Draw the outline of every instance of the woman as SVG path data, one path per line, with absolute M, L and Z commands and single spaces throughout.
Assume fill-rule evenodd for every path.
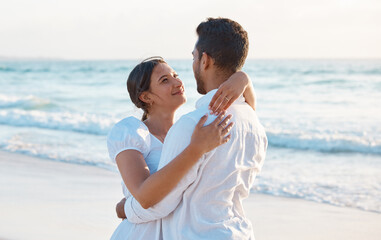
M 117 165 L 123 180 L 123 190 L 126 197 L 132 195 L 145 209 L 154 205 L 164 198 L 177 184 L 203 154 L 228 141 L 228 134 L 232 126 L 229 122 L 231 116 L 225 118 L 222 110 L 230 103 L 220 104 L 220 98 L 226 98 L 226 93 L 230 94 L 230 98 L 236 99 L 249 84 L 247 76 L 241 73 L 236 73 L 227 82 L 226 86 L 231 86 L 231 82 L 234 81 L 234 90 L 221 90 L 213 101 L 219 105 L 211 109 L 218 112 L 222 112 L 210 125 L 203 127 L 207 117 L 205 116 L 201 118 L 193 133 L 191 142 L 187 148 L 167 165 L 158 171 L 156 171 L 159 163 L 161 151 L 166 134 L 174 122 L 174 113 L 186 100 L 184 93 L 184 86 L 173 69 L 161 58 L 150 58 L 137 65 L 131 72 L 127 81 L 127 85 L 130 97 L 133 103 L 145 112 L 141 121 L 133 117 L 129 117 L 122 120 L 115 125 L 108 136 L 108 146 L 110 157 Z M 141 224 L 133 224 L 124 219 L 110 239 L 160 239 L 161 220 Z M 249 96 L 254 96 L 251 91 Z M 254 106 L 253 100 L 250 105 Z

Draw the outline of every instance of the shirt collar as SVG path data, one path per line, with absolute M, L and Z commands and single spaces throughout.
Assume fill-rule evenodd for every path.
M 215 89 L 210 91 L 206 94 L 206 95 L 202 97 L 198 100 L 197 99 L 196 106 L 197 109 L 201 107 L 209 104 L 212 99 L 212 98 L 217 91 L 217 89 Z
M 217 89 L 216 89 L 209 91 L 206 95 L 200 98 L 196 103 L 196 109 L 197 109 L 206 105 L 210 105 L 209 104 L 212 99 L 214 95 L 217 91 Z M 235 102 L 244 102 L 245 100 L 242 94 Z

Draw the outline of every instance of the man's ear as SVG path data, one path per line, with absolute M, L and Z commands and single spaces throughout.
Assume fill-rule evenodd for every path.
M 202 54 L 201 61 L 201 65 L 204 70 L 208 69 L 210 67 L 214 64 L 214 60 L 211 57 L 211 56 L 204 52 Z
M 142 93 L 139 97 L 140 100 L 149 105 L 151 105 L 153 101 L 150 97 L 150 94 L 146 91 Z

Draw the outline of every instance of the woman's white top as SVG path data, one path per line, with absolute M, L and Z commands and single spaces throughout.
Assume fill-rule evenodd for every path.
M 157 170 L 160 159 L 163 143 L 150 133 L 146 125 L 141 121 L 134 117 L 127 117 L 114 125 L 109 134 L 107 140 L 107 144 L 110 158 L 116 164 L 116 156 L 120 153 L 126 150 L 136 150 L 141 152 L 146 162 L 151 174 L 153 174 Z M 126 239 L 143 240 L 150 239 L 154 240 L 161 239 L 161 220 L 138 224 L 131 223 L 124 219 L 110 238 L 114 240 Z M 122 187 L 124 195 L 127 199 L 131 194 L 122 180 Z

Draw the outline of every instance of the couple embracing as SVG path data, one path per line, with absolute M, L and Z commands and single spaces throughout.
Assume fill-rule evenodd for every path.
M 251 81 L 246 74 L 240 71 L 245 61 L 248 51 L 248 34 L 237 22 L 224 18 L 209 18 L 197 27 L 198 38 L 193 51 L 193 69 L 199 93 L 205 95 L 196 102 L 196 110 L 183 116 L 174 124 L 174 112 L 186 101 L 183 84 L 174 70 L 160 57 L 150 58 L 137 65 L 130 74 L 127 81 L 127 87 L 132 102 L 144 111 L 142 119 L 127 117 L 116 124 L 109 134 L 107 142 L 110 157 L 117 165 L 123 180 L 123 190 L 125 197 L 117 205 L 117 215 L 124 219 L 117 228 L 111 238 L 116 240 L 127 239 L 139 240 L 216 239 L 254 239 L 252 225 L 245 215 L 241 201 L 248 196 L 256 176 L 263 164 L 267 147 L 267 138 L 264 130 L 257 117 L 255 110 L 255 96 Z

